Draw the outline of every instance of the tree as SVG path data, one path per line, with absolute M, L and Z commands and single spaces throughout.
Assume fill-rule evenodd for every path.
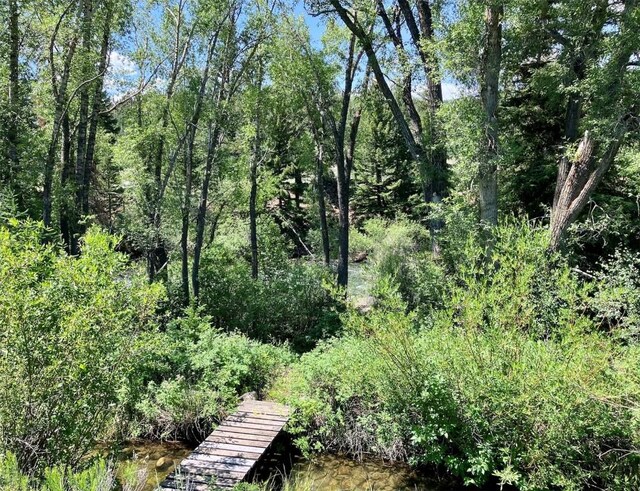
M 6 170 L 0 175 L 4 181 L 8 182 L 9 186 L 15 190 L 18 189 L 15 182 L 20 166 L 18 150 L 19 139 L 20 91 L 20 65 L 19 61 L 20 49 L 20 14 L 17 0 L 9 0 L 8 5 L 8 68 L 9 75 L 6 130 L 7 159 L 8 165 Z
M 562 46 L 561 59 L 569 68 L 569 84 L 565 121 L 565 153 L 560 158 L 551 215 L 551 249 L 557 249 L 562 243 L 568 227 L 576 220 L 605 174 L 615 161 L 627 133 L 635 126 L 640 109 L 637 102 L 638 76 L 631 72 L 640 44 L 635 34 L 640 26 L 639 9 L 636 0 L 626 0 L 619 10 L 605 1 L 596 2 L 594 10 L 586 11 L 579 6 L 571 11 L 585 16 L 572 19 L 577 24 L 568 24 L 569 20 L 561 15 L 547 22 L 547 28 L 551 37 Z M 570 154 L 581 132 L 582 136 L 573 155 Z
M 355 167 L 354 208 L 357 216 L 361 219 L 374 216 L 393 218 L 400 213 L 412 214 L 412 207 L 420 202 L 419 178 L 415 175 L 415 170 L 404 140 L 398 131 L 393 116 L 379 90 L 373 85 L 367 103 L 367 110 L 363 118 L 362 137 L 359 143 L 358 156 Z
M 324 54 L 315 52 L 309 44 L 308 37 L 296 31 L 295 26 L 292 30 L 293 42 L 302 51 L 303 57 L 295 66 L 301 69 L 306 85 L 300 92 L 308 101 L 307 109 L 316 139 L 316 147 L 324 153 L 324 145 L 319 139 L 325 128 L 331 136 L 338 190 L 339 238 L 337 284 L 344 288 L 348 283 L 349 237 L 350 216 L 351 180 L 359 128 L 369 83 L 369 68 L 366 69 L 357 94 L 357 107 L 353 104 L 360 65 L 365 52 L 357 49 L 357 37 L 350 32 L 345 43 L 343 34 L 337 31 L 331 33 L 335 38 L 330 40 L 335 44 L 336 48 L 345 50 L 344 55 L 338 57 L 343 75 L 340 80 L 341 92 L 338 103 L 334 102 L 334 83 L 335 74 L 327 70 L 323 60 Z M 321 212 L 321 224 L 326 222 L 326 213 L 323 219 L 324 202 L 319 205 Z M 328 251 L 328 237 L 323 239 L 324 249 Z
M 498 206 L 497 202 L 498 188 L 497 176 L 498 144 L 498 121 L 497 114 L 499 99 L 499 86 L 502 52 L 502 18 L 504 14 L 504 8 L 501 2 L 490 1 L 485 8 L 485 27 L 483 39 L 482 56 L 480 77 L 481 99 L 485 115 L 485 131 L 486 136 L 482 146 L 479 174 L 480 218 L 482 224 L 493 226 L 498 224 Z
M 442 140 L 442 133 L 436 121 L 436 112 L 442 101 L 442 91 L 439 79 L 439 70 L 438 63 L 429 47 L 434 39 L 434 31 L 432 9 L 429 1 L 423 0 L 416 3 L 417 15 L 413 11 L 410 4 L 404 0 L 399 2 L 399 10 L 392 21 L 382 0 L 377 3 L 376 13 L 383 25 L 385 39 L 389 40 L 395 48 L 397 57 L 401 62 L 400 70 L 403 75 L 401 83 L 401 99 L 406 112 L 403 112 L 387 80 L 374 45 L 372 33 L 375 27 L 377 18 L 371 15 L 369 6 L 365 3 L 330 0 L 326 2 L 313 2 L 313 7 L 316 12 L 334 12 L 356 38 L 367 56 L 368 62 L 377 84 L 389 105 L 400 132 L 404 137 L 409 150 L 420 171 L 424 201 L 428 204 L 439 203 L 446 190 L 446 156 Z M 407 65 L 410 58 L 403 39 L 403 30 L 400 12 L 410 33 L 412 43 L 419 56 L 420 61 L 427 80 L 427 97 L 429 112 L 428 131 L 429 141 L 426 137 L 422 120 L 414 100 L 412 84 L 413 73 Z M 438 220 L 430 220 L 432 238 L 441 225 Z

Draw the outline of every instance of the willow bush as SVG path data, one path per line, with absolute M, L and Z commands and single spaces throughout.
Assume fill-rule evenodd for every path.
M 93 229 L 83 238 L 82 255 L 72 258 L 54 244 L 44 245 L 41 240 L 43 229 L 34 223 L 11 220 L 0 227 L 0 348 L 0 451 L 13 451 L 22 470 L 32 471 L 60 464 L 75 466 L 100 436 L 118 401 L 119 393 L 134 369 L 139 337 L 144 331 L 152 328 L 157 304 L 164 290 L 156 285 L 148 285 L 143 274 L 130 266 L 126 257 L 114 251 L 115 238 Z
M 636 489 L 640 482 L 640 345 L 620 342 L 618 337 L 603 329 L 590 308 L 592 285 L 584 285 L 560 258 L 547 254 L 547 235 L 528 224 L 514 223 L 497 228 L 491 256 L 469 239 L 464 247 L 469 260 L 454 270 L 443 271 L 447 289 L 441 305 L 411 312 L 392 280 L 378 307 L 367 314 L 352 312 L 344 318 L 348 335 L 320 345 L 315 351 L 305 354 L 274 393 L 298 409 L 292 427 L 302 448 L 309 451 L 325 449 L 346 452 L 355 456 L 372 455 L 443 467 L 468 484 L 512 484 L 523 490 Z

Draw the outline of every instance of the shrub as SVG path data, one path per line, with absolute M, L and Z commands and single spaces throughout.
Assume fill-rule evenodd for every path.
M 291 425 L 303 450 L 328 449 L 359 455 L 368 454 L 445 467 L 470 485 L 494 480 L 526 490 L 633 489 L 640 487 L 640 351 L 635 344 L 624 346 L 598 328 L 588 315 L 586 291 L 559 257 L 548 256 L 545 231 L 517 223 L 496 228 L 491 262 L 487 261 L 483 249 L 470 239 L 465 247 L 469 261 L 459 265 L 447 283 L 447 297 L 428 312 L 409 312 L 394 288 L 387 288 L 387 300 L 368 314 L 352 313 L 344 320 L 349 336 L 328 342 L 305 356 L 274 389 L 275 396 L 299 409 Z
M 357 455 L 372 454 L 386 458 L 406 458 L 413 462 L 443 466 L 469 484 L 482 484 L 492 477 L 525 490 L 582 489 L 592 484 L 612 490 L 637 488 L 640 465 L 640 390 L 638 370 L 640 351 L 617 348 L 599 333 L 567 337 L 562 342 L 537 340 L 516 329 L 481 331 L 440 326 L 419 333 L 404 314 L 378 311 L 354 321 L 365 336 L 352 336 L 323 345 L 303 357 L 275 394 L 298 409 L 291 429 L 301 435 L 298 442 L 304 450 L 328 449 Z
M 602 263 L 600 269 L 594 273 L 594 291 L 589 303 L 600 326 L 625 342 L 637 342 L 640 338 L 640 254 L 634 254 L 627 250 L 620 250 Z
M 227 331 L 238 331 L 265 342 L 290 342 L 295 351 L 304 351 L 313 347 L 318 339 L 325 338 L 335 333 L 339 325 L 335 310 L 337 306 L 329 291 L 330 274 L 324 267 L 301 261 L 286 261 L 262 270 L 258 280 L 251 279 L 250 264 L 235 252 L 224 246 L 212 246 L 203 257 L 201 275 L 201 304 L 205 313 L 211 317 L 215 325 Z
M 133 367 L 140 334 L 151 327 L 156 305 L 163 292 L 162 287 L 147 285 L 143 274 L 128 265 L 126 257 L 113 251 L 116 239 L 95 229 L 89 231 L 83 241 L 81 257 L 69 257 L 55 245 L 41 245 L 42 228 L 34 223 L 11 220 L 7 225 L 0 226 L 0 340 L 0 450 L 14 452 L 21 468 L 29 471 L 59 463 L 74 466 L 100 435 L 105 423 L 112 416 L 120 387 L 124 386 Z
M 286 346 L 273 346 L 252 340 L 241 334 L 227 334 L 211 326 L 207 318 L 190 309 L 184 318 L 174 321 L 150 349 L 154 356 L 148 356 L 150 363 L 140 370 L 143 375 L 138 383 L 145 384 L 141 395 L 132 398 L 133 407 L 129 408 L 131 414 L 123 415 L 123 420 L 133 420 L 129 431 L 139 436 L 149 436 L 159 438 L 180 438 L 199 442 L 210 432 L 212 427 L 237 405 L 239 394 L 254 391 L 261 395 L 275 378 L 293 361 L 294 357 Z

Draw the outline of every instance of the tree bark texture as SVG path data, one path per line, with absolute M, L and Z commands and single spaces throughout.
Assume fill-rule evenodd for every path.
M 497 226 L 498 216 L 498 140 L 499 134 L 497 113 L 499 100 L 499 81 L 502 53 L 501 45 L 502 39 L 502 28 L 503 6 L 499 3 L 491 3 L 485 9 L 485 27 L 481 66 L 481 98 L 484 112 L 485 124 L 485 138 L 482 145 L 478 175 L 480 206 L 480 219 L 482 224 L 490 226 Z

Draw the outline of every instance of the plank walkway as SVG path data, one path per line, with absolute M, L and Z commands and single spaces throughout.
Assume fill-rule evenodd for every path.
M 226 418 L 205 441 L 200 444 L 162 483 L 158 489 L 165 491 L 208 491 L 212 489 L 230 489 L 243 480 L 269 447 L 289 418 L 289 407 L 277 403 L 261 401 L 244 401 L 234 413 Z

